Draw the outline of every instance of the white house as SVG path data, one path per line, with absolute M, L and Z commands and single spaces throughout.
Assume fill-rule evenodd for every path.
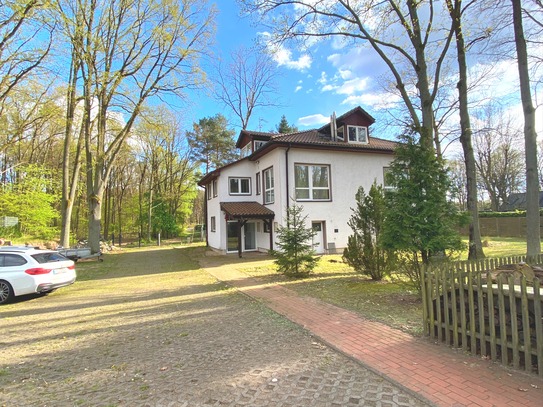
M 294 203 L 303 207 L 308 223 L 315 231 L 314 245 L 318 253 L 341 251 L 347 244 L 348 237 L 352 232 L 348 224 L 355 202 L 355 195 L 360 185 L 368 192 L 374 181 L 384 184 L 384 173 L 392 160 L 396 143 L 373 136 L 369 128 L 375 121 L 363 108 L 358 107 L 338 117 L 332 116 L 330 123 L 318 129 L 285 134 L 267 133 L 241 130 L 236 146 L 243 152 L 241 159 L 210 172 L 200 180 L 199 185 L 206 188 L 206 232 L 208 245 L 213 249 L 227 253 L 234 252 L 265 251 L 275 247 L 276 227 L 284 223 L 286 208 Z

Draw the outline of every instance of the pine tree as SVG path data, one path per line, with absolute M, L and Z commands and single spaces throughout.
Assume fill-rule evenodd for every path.
M 277 132 L 283 134 L 296 132 L 298 131 L 298 127 L 289 124 L 287 120 L 285 115 L 282 115 L 280 122 L 277 126 L 276 129 Z
M 306 224 L 307 216 L 302 216 L 303 207 L 294 205 L 287 208 L 287 213 L 286 220 L 287 226 L 279 226 L 277 234 L 277 245 L 280 250 L 275 250 L 269 251 L 275 260 L 279 272 L 289 276 L 300 277 L 308 275 L 312 272 L 318 261 L 313 248 L 312 239 L 315 233 L 312 228 L 306 228 Z

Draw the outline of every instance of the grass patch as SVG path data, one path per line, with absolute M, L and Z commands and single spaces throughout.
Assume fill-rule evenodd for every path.
M 320 260 L 314 272 L 309 277 L 302 279 L 289 278 L 277 272 L 271 257 L 266 257 L 258 261 L 250 261 L 246 259 L 241 262 L 229 258 L 233 266 L 242 271 L 261 280 L 263 284 L 280 283 L 296 291 L 301 295 L 317 298 L 321 300 L 355 312 L 366 318 L 384 323 L 392 327 L 400 329 L 414 335 L 422 335 L 422 304 L 417 292 L 412 290 L 409 286 L 395 279 L 389 281 L 377 282 L 357 273 L 342 261 L 341 255 L 324 255 Z M 486 257 L 500 257 L 526 254 L 526 239 L 513 238 L 487 237 L 484 250 Z M 467 260 L 467 251 L 460 256 L 459 260 Z

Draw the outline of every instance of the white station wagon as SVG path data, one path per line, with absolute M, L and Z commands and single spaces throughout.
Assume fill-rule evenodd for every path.
M 55 251 L 49 250 L 42 250 L 31 247 L 25 247 L 7 246 L 5 247 L 0 247 L 0 304 L 8 302 L 15 296 L 37 293 L 41 293 L 46 294 L 58 288 L 69 285 L 75 282 L 76 278 L 75 263 Z

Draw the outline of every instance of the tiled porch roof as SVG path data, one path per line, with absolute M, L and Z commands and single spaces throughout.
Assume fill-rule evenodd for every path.
M 246 218 L 273 219 L 275 215 L 274 212 L 258 202 L 250 201 L 248 202 L 221 202 L 220 205 L 221 209 L 231 218 L 237 218 L 235 219 Z

